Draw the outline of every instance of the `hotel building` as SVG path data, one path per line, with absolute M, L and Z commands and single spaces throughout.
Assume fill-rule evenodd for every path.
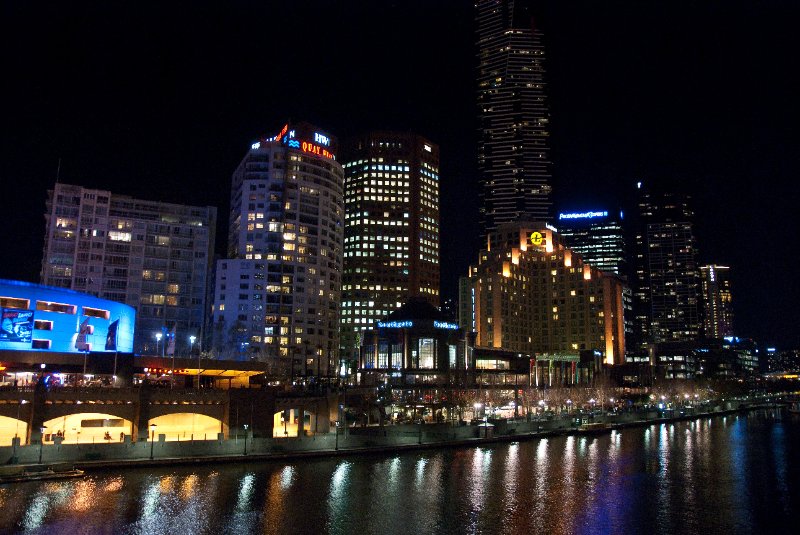
M 571 354 L 576 356 L 583 351 L 597 352 L 606 364 L 624 363 L 625 338 L 623 324 L 622 283 L 617 277 L 607 274 L 584 262 L 582 258 L 567 247 L 563 238 L 543 223 L 521 223 L 503 225 L 489 237 L 489 247 L 480 252 L 478 264 L 470 266 L 468 276 L 460 280 L 460 326 L 466 330 L 477 332 L 476 347 L 497 348 L 530 355 L 555 354 Z
M 349 358 L 356 358 L 362 332 L 373 327 L 375 322 L 393 312 L 410 298 L 421 298 L 434 307 L 439 306 L 440 258 L 439 225 L 439 147 L 422 137 L 411 133 L 387 132 L 373 132 L 349 142 L 344 158 L 345 203 L 344 273 L 342 279 L 341 353 Z
M 213 313 L 215 346 L 224 358 L 238 359 L 303 358 L 303 369 L 327 374 L 338 353 L 339 343 L 339 315 L 344 229 L 343 176 L 342 166 L 336 161 L 336 139 L 308 123 L 287 124 L 274 136 L 254 142 L 233 174 L 232 181 L 228 258 L 217 263 Z
M 157 344 L 154 334 L 175 330 L 175 350 L 177 354 L 190 351 L 190 335 L 203 340 L 205 324 L 210 267 L 213 256 L 216 222 L 216 208 L 191 206 L 138 199 L 101 190 L 57 183 L 48 193 L 46 208 L 46 230 L 41 275 L 41 284 L 74 290 L 132 306 L 137 311 L 133 352 L 154 352 Z

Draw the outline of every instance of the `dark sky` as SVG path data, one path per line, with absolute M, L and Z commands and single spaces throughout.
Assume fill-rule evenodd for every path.
M 42 248 L 44 200 L 62 158 L 61 181 L 148 198 L 219 206 L 222 228 L 226 225 L 230 175 L 254 138 L 275 132 L 288 118 L 313 122 L 340 138 L 376 128 L 414 130 L 441 145 L 443 293 L 454 297 L 458 278 L 477 254 L 473 2 L 452 0 L 182 3 L 113 2 L 75 3 L 4 2 L 0 8 L 0 94 L 3 104 L 0 125 L 0 277 L 37 281 Z M 546 34 L 555 198 L 561 208 L 624 207 L 637 179 L 693 194 L 701 261 L 732 266 L 737 333 L 774 345 L 800 347 L 799 223 L 798 86 L 796 71 L 800 34 L 796 28 L 800 8 L 795 1 L 633 1 L 542 1 L 540 23 Z M 216 250 L 225 250 L 224 231 Z

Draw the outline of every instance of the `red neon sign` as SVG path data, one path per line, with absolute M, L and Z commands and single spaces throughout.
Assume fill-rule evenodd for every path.
M 286 124 L 282 129 L 278 135 L 276 136 L 275 141 L 280 141 L 283 136 L 287 133 L 288 129 L 288 124 Z
M 320 156 L 331 159 L 335 159 L 335 157 L 332 153 L 320 146 L 309 142 L 303 141 L 301 145 L 303 152 L 314 154 Z

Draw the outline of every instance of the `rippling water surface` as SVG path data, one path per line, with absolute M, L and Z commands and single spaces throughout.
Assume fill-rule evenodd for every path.
M 800 422 L 763 412 L 623 430 L 596 437 L 559 437 L 477 448 L 462 448 L 397 454 L 262 463 L 94 472 L 82 479 L 0 486 L 0 533 L 128 533 L 132 534 L 203 533 L 416 533 L 796 533 L 793 523 L 800 506 Z

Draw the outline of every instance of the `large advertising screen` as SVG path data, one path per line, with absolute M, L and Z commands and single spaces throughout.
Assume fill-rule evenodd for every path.
M 19 310 L 2 308 L 0 311 L 0 342 L 10 342 L 31 343 L 34 325 L 34 311 L 30 310 Z

